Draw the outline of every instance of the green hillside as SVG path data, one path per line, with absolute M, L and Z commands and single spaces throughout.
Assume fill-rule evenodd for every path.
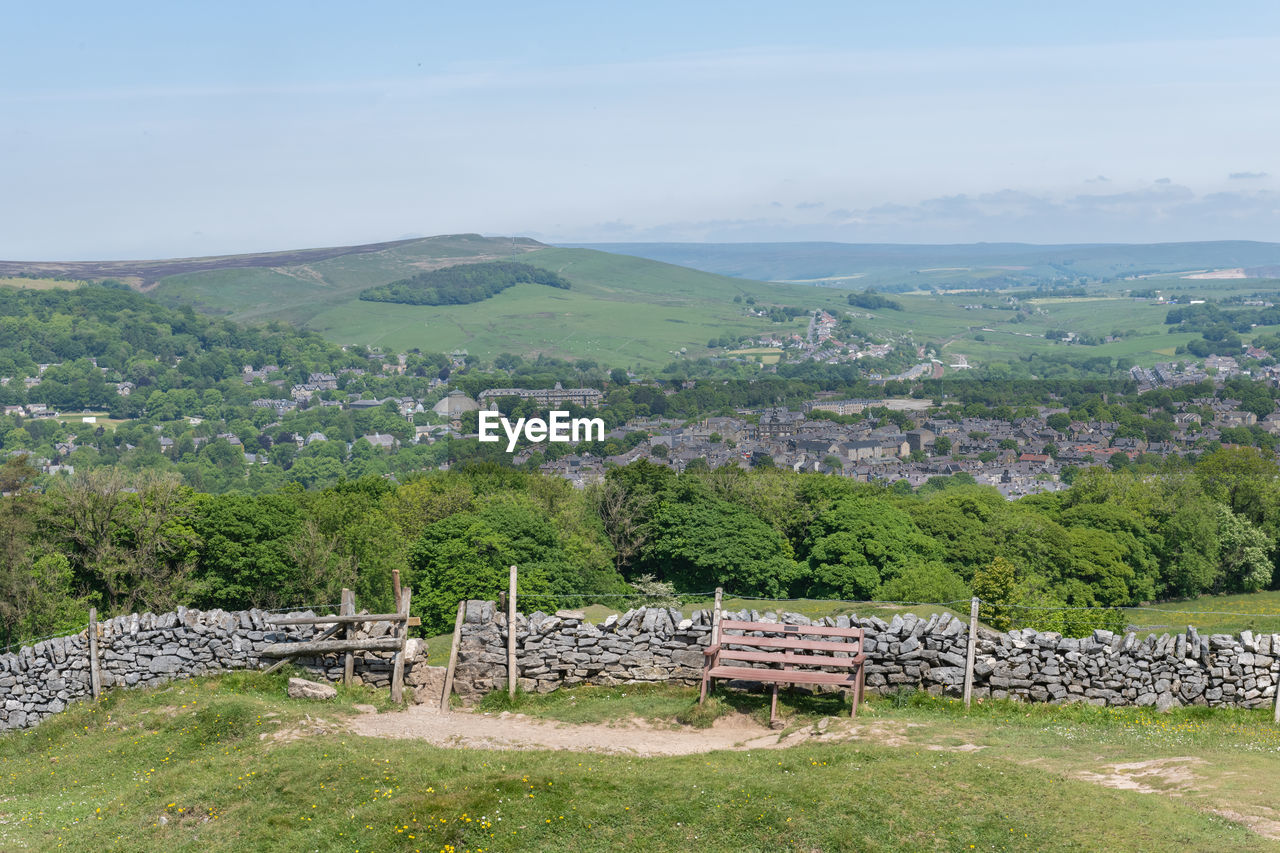
M 591 359 L 613 365 L 649 366 L 667 363 L 681 348 L 702 351 L 709 339 L 726 334 L 760 334 L 779 331 L 779 324 L 748 316 L 745 305 L 732 302 L 735 296 L 753 296 L 763 304 L 804 304 L 818 293 L 811 287 L 774 285 L 729 278 L 643 259 L 588 250 L 550 248 L 527 242 L 469 237 L 433 238 L 370 253 L 353 254 L 295 266 L 204 271 L 163 278 L 152 292 L 157 298 L 248 321 L 282 321 L 317 330 L 338 343 L 377 345 L 393 350 L 451 351 L 458 348 L 487 358 L 504 351 Z M 511 258 L 563 275 L 573 286 L 568 290 L 521 283 L 476 304 L 431 306 L 360 301 L 359 292 L 423 271 L 455 264 Z M 787 324 L 787 330 L 804 331 L 804 319 Z
M 1168 334 L 1166 306 L 1128 296 L 1131 289 L 1156 289 L 1214 299 L 1275 296 L 1277 282 L 1260 278 L 1200 280 L 1154 274 L 1087 284 L 1084 296 L 1031 298 L 1019 277 L 1050 278 L 1071 269 L 1093 276 L 1205 262 L 1259 264 L 1273 253 L 1272 243 L 1173 244 L 1158 247 L 1060 246 L 853 247 L 836 244 L 764 244 L 740 246 L 678 246 L 681 259 L 700 263 L 711 257 L 735 275 L 751 268 L 773 276 L 785 268 L 817 274 L 851 268 L 837 265 L 858 252 L 867 265 L 852 278 L 795 283 L 765 282 L 707 272 L 641 257 L 583 248 L 551 248 L 535 241 L 462 234 L 339 250 L 313 250 L 192 261 L 194 268 L 162 278 L 147 291 L 157 299 L 248 322 L 279 321 L 318 331 L 337 343 L 380 346 L 389 350 L 466 351 L 486 359 L 502 352 L 588 359 L 610 366 L 645 368 L 666 364 L 685 350 L 691 358 L 708 354 L 707 341 L 725 336 L 804 333 L 805 318 L 779 324 L 750 314 L 747 296 L 763 307 L 778 305 L 827 310 L 840 317 L 853 311 L 855 328 L 869 337 L 940 346 L 943 362 L 962 355 L 974 366 L 1013 361 L 1035 354 L 1122 358 L 1144 365 L 1174 358 L 1176 348 L 1198 337 L 1189 333 Z M 360 292 L 459 264 L 513 260 L 552 271 L 571 283 L 568 290 L 520 283 L 473 304 L 413 305 L 361 301 Z M 894 297 L 904 310 L 864 310 L 847 304 L 848 289 L 876 282 L 908 291 Z M 1062 343 L 1045 337 L 1056 329 L 1094 338 L 1097 344 Z M 1011 295 L 1020 301 L 1021 312 L 1012 310 Z M 807 267 L 795 264 L 809 252 Z

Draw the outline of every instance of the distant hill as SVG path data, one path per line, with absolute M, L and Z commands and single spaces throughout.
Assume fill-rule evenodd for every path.
M 1094 280 L 1156 274 L 1195 273 L 1217 269 L 1243 268 L 1246 275 L 1269 276 L 1265 268 L 1280 265 L 1280 244 L 1244 241 L 1219 241 L 1153 244 L 1082 244 L 1048 245 L 997 243 L 947 245 L 812 243 L 622 243 L 572 244 L 582 247 L 657 260 L 720 274 L 769 281 L 801 282 L 830 286 L 905 291 L 939 286 L 1014 286 L 1083 277 Z
M 381 346 L 391 350 L 451 351 L 459 348 L 487 358 L 503 352 L 594 360 L 612 366 L 656 366 L 681 356 L 681 350 L 703 354 L 708 341 L 727 335 L 804 332 L 804 319 L 778 324 L 750 315 L 743 300 L 752 296 L 763 305 L 801 305 L 813 288 L 762 283 L 721 276 L 644 259 L 589 250 L 553 248 L 526 238 L 487 238 L 471 233 L 359 246 L 180 260 L 0 265 L 0 275 L 26 276 L 63 277 L 85 280 L 120 279 L 167 305 L 189 305 L 200 311 L 246 322 L 278 321 L 318 331 L 337 343 Z M 406 304 L 360 300 L 360 293 L 380 292 L 389 284 L 414 280 L 431 283 L 431 272 L 461 265 L 513 261 L 548 272 L 545 283 L 515 283 L 470 304 Z M 437 292 L 429 301 L 449 303 Z M 11 279 L 18 287 L 33 279 Z
M 0 276 L 21 276 L 83 280 L 116 279 L 144 290 L 165 277 L 186 273 L 212 270 L 283 266 L 309 263 L 347 255 L 377 252 L 409 244 L 415 240 L 401 240 L 383 243 L 238 255 L 137 261 L 41 262 L 0 261 Z
M 652 368 L 682 358 L 724 352 L 722 341 L 746 336 L 778 339 L 807 332 L 805 316 L 773 323 L 790 309 L 823 309 L 853 324 L 860 334 L 909 346 L 932 345 L 945 362 L 977 366 L 1035 355 L 1125 358 L 1144 365 L 1171 358 L 1199 335 L 1164 324 L 1168 308 L 1152 299 L 1134 299 L 1129 291 L 1154 291 L 1219 299 L 1272 299 L 1280 283 L 1241 275 L 1261 275 L 1280 267 L 1280 245 L 1261 243 L 1191 243 L 1144 246 L 1038 246 L 1007 244 L 936 246 L 813 244 L 610 244 L 621 254 L 587 248 L 553 247 L 531 240 L 460 234 L 359 246 L 182 260 L 0 265 L 0 282 L 15 286 L 75 286 L 52 276 L 89 280 L 123 278 L 155 300 L 249 323 L 276 321 L 319 332 L 335 343 L 379 346 L 391 351 L 466 352 L 488 359 L 503 352 L 590 360 L 609 366 Z M 527 282 L 511 284 L 469 304 L 406 304 L 361 300 L 360 293 L 410 280 L 432 281 L 431 271 L 486 262 L 517 263 L 548 271 L 568 283 L 568 289 Z M 1073 289 L 1033 294 L 1028 285 L 1069 282 Z M 728 275 L 643 257 L 641 252 L 725 271 Z M 1064 330 L 1094 344 L 1067 346 L 1055 335 Z M 1076 288 L 1079 278 L 1125 280 Z M 848 295 L 874 287 L 875 300 Z M 781 281 L 753 280 L 748 273 Z

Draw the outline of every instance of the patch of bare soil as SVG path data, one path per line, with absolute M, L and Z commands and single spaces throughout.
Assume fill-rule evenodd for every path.
M 1180 796 L 1182 792 L 1192 789 L 1197 779 L 1191 768 L 1204 762 L 1196 757 L 1174 757 L 1145 761 L 1104 765 L 1108 772 L 1081 771 L 1076 775 L 1079 779 L 1122 790 L 1130 790 L 1142 793 L 1161 793 L 1172 796 Z
M 286 743 L 298 740 L 305 737 L 324 735 L 339 732 L 343 730 L 342 724 L 329 720 L 312 718 L 308 715 L 302 724 L 297 726 L 279 729 L 273 732 L 264 733 L 259 736 L 260 741 L 270 738 L 274 742 Z
M 1280 840 L 1280 820 L 1254 815 L 1248 815 L 1228 809 L 1215 809 L 1214 813 L 1231 821 L 1242 824 L 1260 836 L 1274 840 Z M 1275 814 L 1274 810 L 1267 809 L 1265 810 Z
M 443 713 L 431 705 L 418 705 L 401 712 L 361 715 L 346 721 L 350 730 L 360 735 L 423 740 L 437 746 L 455 748 L 516 749 L 549 749 L 649 756 L 695 754 L 718 750 L 781 749 L 809 742 L 832 742 L 859 740 L 894 746 L 906 745 L 906 725 L 879 721 L 863 724 L 829 720 L 785 733 L 775 732 L 744 715 L 731 715 L 719 718 L 708 729 L 674 728 L 636 719 L 608 724 L 573 724 L 536 719 L 512 713 L 489 714 L 461 711 Z

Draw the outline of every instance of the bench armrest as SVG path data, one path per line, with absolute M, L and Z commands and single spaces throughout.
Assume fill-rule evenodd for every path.
M 703 655 L 708 657 L 719 653 L 721 647 L 720 644 L 714 644 L 703 650 Z

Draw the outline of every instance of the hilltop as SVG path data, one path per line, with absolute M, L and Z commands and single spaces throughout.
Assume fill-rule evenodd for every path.
M 46 262 L 0 261 L 0 277 L 13 276 L 41 279 L 101 280 L 116 279 L 144 291 L 165 277 L 193 272 L 305 264 L 348 255 L 377 252 L 402 246 L 416 241 L 402 240 L 388 242 L 340 247 L 317 248 L 264 253 L 150 260 L 70 262 L 50 261 Z

